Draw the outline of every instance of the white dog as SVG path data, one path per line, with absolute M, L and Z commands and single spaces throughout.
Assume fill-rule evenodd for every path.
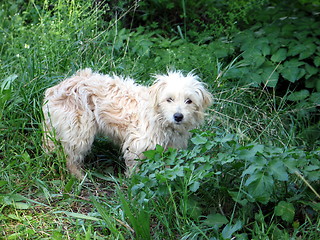
M 195 128 L 203 122 L 205 109 L 211 104 L 212 98 L 210 93 L 205 89 L 204 84 L 198 81 L 198 77 L 190 73 L 186 77 L 179 71 L 169 71 L 167 75 L 155 75 L 156 81 L 151 87 L 136 85 L 132 79 L 126 79 L 116 76 L 94 74 L 90 68 L 78 72 L 73 76 L 46 90 L 43 108 L 45 123 L 44 146 L 49 150 L 54 149 L 55 137 L 60 141 L 67 157 L 67 166 L 71 173 L 80 179 L 84 176 L 81 169 L 84 158 L 90 149 L 96 135 L 100 133 L 104 134 L 121 147 L 127 169 L 126 175 L 130 175 L 137 164 L 137 159 L 142 158 L 144 151 L 154 149 L 158 144 L 166 148 L 186 148 L 191 129 Z

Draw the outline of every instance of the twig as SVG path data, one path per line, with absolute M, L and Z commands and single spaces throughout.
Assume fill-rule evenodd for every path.
M 295 171 L 295 174 L 302 179 L 305 184 L 314 192 L 316 196 L 320 199 L 320 196 L 316 191 L 304 177 L 297 171 Z

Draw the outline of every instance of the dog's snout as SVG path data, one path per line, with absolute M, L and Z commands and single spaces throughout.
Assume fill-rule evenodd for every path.
M 174 116 L 173 115 L 175 121 L 177 122 L 181 122 L 182 121 L 184 116 L 183 115 L 182 113 L 175 113 Z

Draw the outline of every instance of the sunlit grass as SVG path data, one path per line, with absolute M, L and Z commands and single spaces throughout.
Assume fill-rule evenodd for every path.
M 92 161 L 86 166 L 87 176 L 83 181 L 77 181 L 66 171 L 64 154 L 59 148 L 53 153 L 46 153 L 42 147 L 41 109 L 44 90 L 72 74 L 80 68 L 89 67 L 104 73 L 113 72 L 134 77 L 140 83 L 148 86 L 152 81 L 151 74 L 166 71 L 166 67 L 173 67 L 188 71 L 194 70 L 208 85 L 214 96 L 214 104 L 208 112 L 207 121 L 203 129 L 213 133 L 218 130 L 236 135 L 241 143 L 255 142 L 284 147 L 295 145 L 297 141 L 294 128 L 299 126 L 294 113 L 282 98 L 276 97 L 272 91 L 233 84 L 232 87 L 224 75 L 229 69 L 236 66 L 236 57 L 223 70 L 221 60 L 216 58 L 206 45 L 200 46 L 185 41 L 178 36 L 173 39 L 167 39 L 143 28 L 133 31 L 121 27 L 121 19 L 125 17 L 125 13 L 108 22 L 102 20 L 101 16 L 108 6 L 92 7 L 90 1 L 64 1 L 57 1 L 52 7 L 47 0 L 38 5 L 33 1 L 26 3 L 10 1 L 0 4 L 2 8 L 0 22 L 0 199 L 0 236 L 6 239 L 186 239 L 208 239 L 207 233 L 212 233 L 214 229 L 201 224 L 205 216 L 198 217 L 199 212 L 198 203 L 204 204 L 209 198 L 221 216 L 236 221 L 243 217 L 252 216 L 244 222 L 242 231 L 258 237 L 260 233 L 269 238 L 277 227 L 283 230 L 282 222 L 275 218 L 272 211 L 264 211 L 266 220 L 248 213 L 253 209 L 241 210 L 238 203 L 230 201 L 229 190 L 221 187 L 226 179 L 216 183 L 218 195 L 209 196 L 213 189 L 207 189 L 201 197 L 191 198 L 188 185 L 193 179 L 183 179 L 180 191 L 171 191 L 171 182 L 167 179 L 167 187 L 162 191 L 169 191 L 169 197 L 160 197 L 156 196 L 143 204 L 128 191 L 132 186 L 140 187 L 140 182 L 124 178 L 117 148 L 108 145 L 108 141 L 97 140 L 93 155 L 97 152 L 100 156 L 89 157 Z M 319 231 L 319 217 L 305 215 L 306 222 L 293 222 L 297 227 L 287 226 L 291 230 L 282 232 L 291 236 L 317 239 Z M 309 211 L 316 215 L 315 206 L 304 206 Z M 135 5 L 129 6 L 129 11 L 134 11 Z M 257 203 L 257 208 L 264 208 L 261 204 Z M 221 168 L 221 176 L 225 176 Z M 231 212 L 232 216 L 226 215 Z

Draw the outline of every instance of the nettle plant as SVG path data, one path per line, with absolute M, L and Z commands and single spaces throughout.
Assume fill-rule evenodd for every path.
M 141 205 L 151 201 L 157 201 L 161 199 L 167 199 L 168 204 L 172 203 L 178 206 L 177 212 L 183 216 L 191 218 L 212 230 L 214 235 L 218 234 L 217 230 L 223 226 L 222 237 L 227 238 L 231 234 L 241 229 L 252 216 L 252 209 L 257 209 L 258 205 L 265 206 L 269 213 L 273 208 L 273 214 L 286 223 L 290 225 L 301 211 L 300 204 L 306 205 L 309 211 L 317 212 L 320 208 L 312 201 L 316 196 L 320 197 L 311 185 L 316 184 L 320 178 L 320 152 L 308 152 L 295 148 L 283 148 L 268 146 L 256 143 L 241 145 L 235 135 L 218 133 L 194 131 L 194 136 L 191 140 L 193 144 L 192 150 L 183 150 L 169 149 L 165 151 L 160 145 L 154 150 L 146 152 L 139 174 L 134 175 L 129 190 L 132 199 L 136 199 Z M 246 215 L 246 222 L 235 217 L 235 208 L 242 208 Z
M 232 43 L 234 46 L 240 49 L 240 56 L 236 67 L 230 70 L 226 75 L 227 78 L 240 80 L 240 82 L 254 86 L 261 86 L 275 88 L 279 92 L 288 90 L 280 88 L 287 87 L 290 92 L 286 96 L 289 101 L 296 101 L 307 100 L 316 103 L 320 103 L 320 76 L 319 72 L 320 60 L 320 41 L 318 37 L 320 33 L 320 22 L 314 18 L 302 16 L 298 14 L 294 17 L 284 17 L 280 18 L 276 9 L 270 8 L 268 13 L 273 14 L 279 18 L 270 24 L 257 24 L 251 28 L 241 32 L 233 38 Z

